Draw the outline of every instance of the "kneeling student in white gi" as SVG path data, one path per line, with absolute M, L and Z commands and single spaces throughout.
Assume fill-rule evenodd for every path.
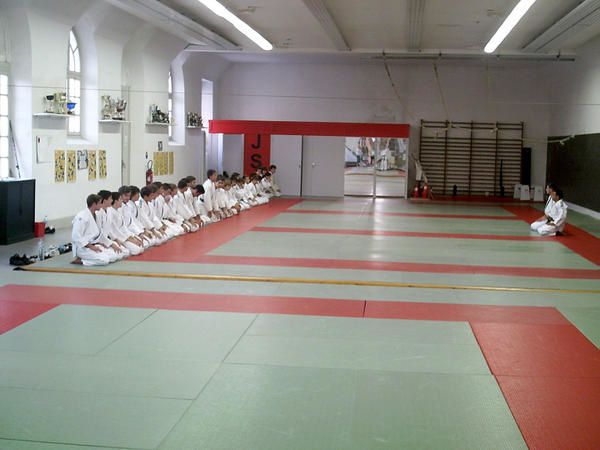
M 537 230 L 540 235 L 547 236 L 554 236 L 563 232 L 566 223 L 567 213 L 567 205 L 563 199 L 563 192 L 559 189 L 557 189 L 551 193 L 554 203 L 548 215 L 549 219 L 547 223 L 539 227 Z
M 128 257 L 130 254 L 129 250 L 118 242 L 113 240 L 109 235 L 108 216 L 107 210 L 111 208 L 113 201 L 111 192 L 106 190 L 100 190 L 97 195 L 101 196 L 101 209 L 96 212 L 96 222 L 101 232 L 101 238 L 100 242 L 106 242 L 115 252 L 119 260 Z
M 271 173 L 270 181 L 274 192 L 275 197 L 280 197 L 281 195 L 281 190 L 277 184 L 275 175 L 277 170 L 277 166 L 272 164 L 269 168 L 269 172 Z
M 157 240 L 159 245 L 166 242 L 170 238 L 165 231 L 160 229 L 164 226 L 154 215 L 150 203 L 153 199 L 153 194 L 151 186 L 143 186 L 140 191 L 140 198 L 138 202 L 139 219 L 145 229 L 153 234 Z
M 117 260 L 118 258 L 114 250 L 105 245 L 99 241 L 102 237 L 96 222 L 96 213 L 101 207 L 101 197 L 95 194 L 91 194 L 86 198 L 87 208 L 79 212 L 73 220 L 72 239 L 74 259 L 71 263 L 78 264 L 82 264 L 86 266 L 97 266 L 106 265 Z
M 547 202 L 544 211 L 544 215 L 539 218 L 530 225 L 531 231 L 538 231 L 538 228 L 547 223 L 550 219 L 549 214 L 554 204 L 554 201 L 552 197 L 552 192 L 556 190 L 556 186 L 552 183 L 548 183 L 546 187 L 546 193 L 548 196 Z
M 113 192 L 112 195 L 113 202 L 111 207 L 106 210 L 107 216 L 107 222 L 106 226 L 109 238 L 121 246 L 126 248 L 131 255 L 138 255 L 144 252 L 144 248 L 142 240 L 136 236 L 127 227 L 123 216 L 120 212 L 122 205 L 122 195 L 118 192 Z

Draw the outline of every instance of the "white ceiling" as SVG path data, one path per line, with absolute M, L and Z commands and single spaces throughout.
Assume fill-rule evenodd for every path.
M 415 25 L 410 23 L 409 2 L 424 2 L 424 9 L 420 50 L 424 51 L 481 52 L 486 43 L 517 2 L 517 0 L 322 0 L 353 53 L 379 53 L 384 49 L 387 53 L 402 52 L 408 48 L 409 28 Z M 335 46 L 319 22 L 302 0 L 220 0 L 230 9 L 274 44 L 277 53 L 320 52 L 336 52 Z M 520 52 L 523 47 L 583 1 L 581 0 L 538 0 L 501 46 L 499 50 L 504 53 Z M 214 31 L 249 52 L 258 52 L 258 47 L 222 19 L 214 15 L 197 0 L 159 0 L 165 5 Z M 586 29 L 562 44 L 562 48 L 552 48 L 552 52 L 571 50 L 600 33 L 600 25 L 591 23 Z

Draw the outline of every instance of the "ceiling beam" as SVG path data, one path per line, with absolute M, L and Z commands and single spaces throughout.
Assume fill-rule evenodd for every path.
M 409 26 L 408 27 L 408 50 L 420 50 L 422 37 L 424 12 L 426 0 L 409 0 L 408 7 Z
M 302 0 L 305 5 L 317 20 L 338 51 L 349 51 L 351 50 L 340 30 L 326 6 L 323 0 Z
M 559 50 L 561 45 L 569 39 L 577 35 L 591 25 L 600 22 L 600 0 L 584 0 L 572 10 L 523 47 L 523 50 L 527 52 L 546 52 L 554 50 Z
M 165 5 L 157 0 L 107 0 L 110 4 L 127 12 L 162 29 L 167 32 L 191 44 L 203 46 L 207 49 L 232 50 L 240 49 L 240 47 L 216 33 Z

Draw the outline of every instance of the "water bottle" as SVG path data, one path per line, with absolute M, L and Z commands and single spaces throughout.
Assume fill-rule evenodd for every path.
M 45 216 L 44 217 L 43 221 L 45 229 L 48 227 L 48 219 L 47 215 Z
M 44 259 L 44 246 L 43 239 L 39 239 L 38 244 L 38 261 L 43 261 Z

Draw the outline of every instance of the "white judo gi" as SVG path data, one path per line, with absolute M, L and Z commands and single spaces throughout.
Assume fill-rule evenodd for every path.
M 203 187 L 205 191 L 203 195 L 204 204 L 208 213 L 215 213 L 217 209 L 214 204 L 215 200 L 216 189 L 215 184 L 209 178 L 203 183 Z
M 549 196 L 544 210 L 544 214 L 545 216 L 549 216 L 551 210 L 555 203 L 551 196 Z M 531 224 L 530 227 L 532 231 L 538 231 L 538 230 L 541 226 L 546 225 L 548 221 L 547 219 L 543 219 L 543 220 L 536 221 Z
M 101 234 L 100 242 L 104 242 L 106 246 L 117 245 L 121 250 L 121 252 L 114 251 L 118 260 L 128 257 L 131 253 L 127 249 L 122 247 L 111 239 L 109 233 L 108 218 L 107 209 L 96 210 L 96 215 L 95 219 Z
M 97 224 L 94 216 L 90 210 L 87 208 L 78 213 L 73 220 L 72 239 L 73 254 L 75 258 L 80 258 L 84 266 L 97 266 L 106 265 L 117 260 L 117 255 L 113 249 L 104 247 L 104 245 L 110 245 L 111 241 L 104 238 Z M 98 244 L 97 246 L 101 251 L 97 252 L 85 246 L 92 244 Z
M 558 232 L 563 232 L 566 222 L 568 205 L 561 199 L 560 199 L 553 204 L 548 214 L 549 217 L 551 217 L 551 221 L 549 221 L 545 224 L 538 227 L 537 231 L 540 235 L 547 236 L 554 236 Z
M 144 248 L 139 246 L 128 240 L 128 239 L 136 235 L 134 235 L 125 224 L 125 220 L 120 211 L 112 207 L 111 207 L 106 210 L 107 216 L 107 220 L 106 227 L 108 235 L 111 239 L 115 239 L 121 241 L 131 255 L 138 255 L 144 252 Z

